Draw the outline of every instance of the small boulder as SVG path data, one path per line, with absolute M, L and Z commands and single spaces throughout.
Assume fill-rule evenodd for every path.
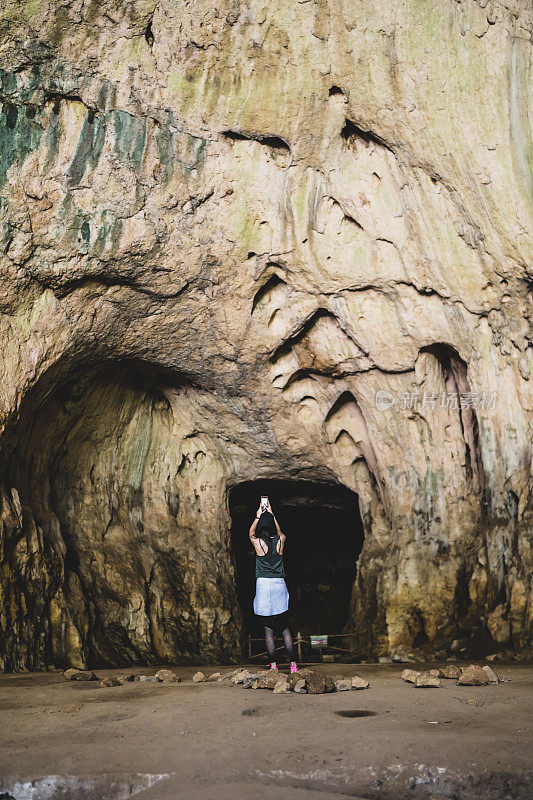
M 440 688 L 441 686 L 440 680 L 436 677 L 431 675 L 428 673 L 418 673 L 414 685 L 417 688 Z
M 369 682 L 362 678 L 354 675 L 351 679 L 351 689 L 354 690 L 366 689 L 369 688 Z
M 441 670 L 437 668 L 435 669 L 431 669 L 429 670 L 429 674 L 433 677 L 439 678 L 444 677 Z
M 317 694 L 325 692 L 325 676 L 322 674 L 313 672 L 309 672 L 305 677 L 306 686 L 308 694 Z
M 287 676 L 287 680 L 292 690 L 293 688 L 293 691 L 297 682 L 303 679 L 305 680 L 302 675 L 298 672 L 296 673 L 292 673 L 288 675 Z
M 221 677 L 221 673 L 219 672 L 215 672 L 205 678 L 206 683 L 207 682 L 213 682 L 218 681 Z
M 278 670 L 270 670 L 264 674 L 259 676 L 258 680 L 259 684 L 257 688 L 273 690 L 280 679 L 280 675 Z
M 420 673 L 416 671 L 409 669 L 404 669 L 401 674 L 402 680 L 415 684 L 417 678 Z
M 441 677 L 445 679 L 455 679 L 459 678 L 462 672 L 461 668 L 454 664 L 447 664 L 440 669 Z
M 135 682 L 144 682 L 155 683 L 159 683 L 158 679 L 154 676 L 142 675 L 138 676 L 135 676 Z
M 233 685 L 242 684 L 245 677 L 251 674 L 247 669 L 241 668 L 231 675 L 230 681 Z
M 90 671 L 71 668 L 64 671 L 63 676 L 65 680 L 72 681 L 94 681 L 98 679 L 95 673 Z
M 178 682 L 182 679 L 177 675 L 170 669 L 160 669 L 155 675 L 158 681 L 166 683 L 171 683 Z
M 496 684 L 500 682 L 501 680 L 499 677 L 490 666 L 486 665 L 485 664 L 482 668 L 486 674 L 488 678 L 490 683 Z
M 106 677 L 100 681 L 100 687 L 104 688 L 109 687 L 113 687 L 118 686 L 123 684 L 117 679 L 119 678 L 111 675 Z
M 134 673 L 129 673 L 131 674 L 120 674 L 116 676 L 117 679 L 120 685 L 123 685 L 129 682 L 133 682 L 135 678 Z
M 489 684 L 489 678 L 486 672 L 479 665 L 471 664 L 463 671 L 457 682 L 458 685 L 477 686 L 485 685 Z
M 200 670 L 193 675 L 192 681 L 196 683 L 203 682 L 205 679 L 205 675 Z
M 285 694 L 290 692 L 291 688 L 288 681 L 284 677 L 283 679 L 278 680 L 273 690 L 273 694 Z
M 294 689 L 293 689 L 295 693 L 308 693 L 308 691 L 306 687 L 306 682 L 304 678 L 300 678 L 299 680 L 295 682 L 294 687 Z
M 254 673 L 250 673 L 245 676 L 242 682 L 243 688 L 247 689 L 251 688 L 254 683 L 259 680 L 259 675 Z
M 335 683 L 335 689 L 337 692 L 342 691 L 347 691 L 351 690 L 351 681 L 348 679 L 341 679 L 339 680 L 335 680 L 334 685 Z

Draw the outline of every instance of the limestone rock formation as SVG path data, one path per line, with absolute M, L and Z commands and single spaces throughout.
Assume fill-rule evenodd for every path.
M 397 647 L 443 646 L 474 631 L 509 648 L 524 648 L 532 637 L 531 379 L 531 192 L 530 151 L 531 7 L 527 0 L 405 0 L 314 0 L 310 2 L 130 0 L 6 2 L 0 11 L 0 332 L 2 371 L 0 386 L 0 666 L 5 669 L 239 660 L 241 628 L 230 536 L 229 492 L 242 481 L 278 478 L 341 484 L 357 494 L 364 530 L 347 625 L 360 653 L 380 657 Z

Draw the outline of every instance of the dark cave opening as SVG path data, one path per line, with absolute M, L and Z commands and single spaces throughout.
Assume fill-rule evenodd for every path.
M 274 512 L 282 530 L 287 536 L 284 557 L 287 584 L 290 596 L 289 616 L 293 634 L 341 633 L 347 622 L 351 596 L 357 569 L 357 561 L 363 545 L 364 533 L 357 495 L 340 484 L 298 480 L 267 479 L 243 482 L 233 487 L 229 493 L 229 508 L 232 522 L 231 541 L 235 565 L 237 593 L 243 616 L 243 634 L 261 634 L 262 630 L 260 623 L 253 613 L 252 606 L 255 589 L 255 553 L 248 534 L 259 504 L 261 495 L 268 495 Z

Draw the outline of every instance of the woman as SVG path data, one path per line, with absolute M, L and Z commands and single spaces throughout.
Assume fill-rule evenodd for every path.
M 291 663 L 290 672 L 295 674 L 298 670 L 294 657 L 293 641 L 288 624 L 288 608 L 289 596 L 285 580 L 285 574 L 283 562 L 283 550 L 286 536 L 282 533 L 268 501 L 266 511 L 259 506 L 256 517 L 249 530 L 250 539 L 256 552 L 256 593 L 253 605 L 254 612 L 260 618 L 265 629 L 266 645 L 270 661 L 269 669 L 276 670 L 274 632 L 281 633 Z

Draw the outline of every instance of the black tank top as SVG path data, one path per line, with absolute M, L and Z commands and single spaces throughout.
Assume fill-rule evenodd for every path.
M 276 578 L 285 577 L 283 559 L 282 555 L 277 552 L 277 544 L 280 539 L 278 533 L 274 537 L 268 537 L 265 539 L 261 539 L 260 547 L 268 545 L 268 552 L 260 556 L 256 554 L 256 578 L 262 577 L 271 578 Z

